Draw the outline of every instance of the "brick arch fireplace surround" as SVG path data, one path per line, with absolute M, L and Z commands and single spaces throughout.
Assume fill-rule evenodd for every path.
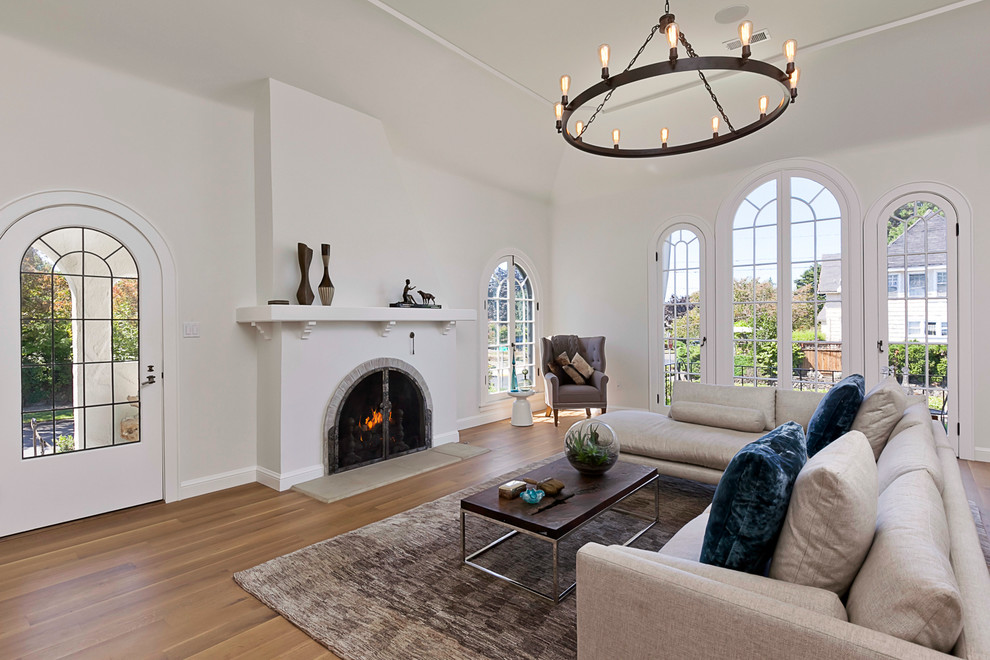
M 432 446 L 433 400 L 426 380 L 414 366 L 400 359 L 384 357 L 366 361 L 353 369 L 341 380 L 327 404 L 323 430 L 323 456 L 326 474 L 332 474 L 427 449 Z

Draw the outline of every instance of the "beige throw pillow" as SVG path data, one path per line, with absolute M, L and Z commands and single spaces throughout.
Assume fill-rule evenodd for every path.
M 575 384 L 581 385 L 585 384 L 585 380 L 576 368 L 572 364 L 565 351 L 560 354 L 558 355 L 555 361 Z
M 773 555 L 769 573 L 771 578 L 829 590 L 841 596 L 847 591 L 869 551 L 876 526 L 878 481 L 877 468 L 870 445 L 863 433 L 850 430 L 810 458 L 796 478 L 784 523 Z
M 745 408 L 689 401 L 675 401 L 671 404 L 668 416 L 677 421 L 748 432 L 758 432 L 764 430 L 765 416 L 762 411 Z
M 894 376 L 888 376 L 872 389 L 866 396 L 850 428 L 864 433 L 873 450 L 874 458 L 878 459 L 895 425 L 899 422 L 908 402 L 902 387 Z
M 920 424 L 904 429 L 890 438 L 877 463 L 879 483 L 879 491 L 882 492 L 904 474 L 917 470 L 926 470 L 931 476 L 938 490 L 942 493 L 944 484 L 940 461 L 937 456 L 930 425 Z
M 576 369 L 585 380 L 591 380 L 595 370 L 580 354 L 576 353 L 569 363 Z
M 942 498 L 927 471 L 919 470 L 901 476 L 879 496 L 876 533 L 872 547 L 850 589 L 847 604 L 850 622 L 943 652 L 949 652 L 956 643 L 963 626 L 961 595 L 949 557 L 949 535 Z

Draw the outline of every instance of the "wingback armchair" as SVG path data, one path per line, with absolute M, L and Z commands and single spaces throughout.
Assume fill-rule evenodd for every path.
M 586 415 L 590 418 L 592 408 L 598 408 L 605 414 L 607 406 L 607 387 L 608 377 L 605 373 L 605 336 L 577 337 L 577 350 L 595 371 L 585 384 L 563 383 L 552 371 L 550 366 L 556 357 L 555 348 L 560 348 L 559 337 L 545 337 L 541 339 L 543 372 L 546 381 L 545 396 L 547 418 L 553 413 L 555 426 L 559 425 L 559 409 L 585 409 Z

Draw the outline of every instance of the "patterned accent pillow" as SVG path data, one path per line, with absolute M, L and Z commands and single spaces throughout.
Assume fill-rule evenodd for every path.
M 829 390 L 819 403 L 808 424 L 807 437 L 807 451 L 810 458 L 830 443 L 850 430 L 865 396 L 865 380 L 861 374 L 853 374 L 843 379 Z
M 566 352 L 562 352 L 556 359 L 556 362 L 567 376 L 567 382 L 562 382 L 562 384 L 578 384 L 580 385 L 585 383 L 584 379 L 578 371 L 571 364 Z
M 576 353 L 571 361 L 571 365 L 580 373 L 584 380 L 591 380 L 594 374 L 595 370 L 579 353 Z
M 714 496 L 701 550 L 700 562 L 754 574 L 764 574 L 785 519 L 795 479 L 807 460 L 805 435 L 801 425 L 795 422 L 788 422 L 771 431 L 761 438 L 743 447 L 732 459 L 721 477 Z

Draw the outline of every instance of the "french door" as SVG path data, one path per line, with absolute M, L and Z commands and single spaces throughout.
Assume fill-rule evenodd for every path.
M 914 195 L 900 198 L 883 209 L 876 231 L 877 297 L 875 325 L 871 328 L 868 320 L 868 337 L 874 338 L 876 359 L 868 362 L 872 382 L 893 374 L 903 386 L 926 401 L 933 417 L 941 421 L 946 428 L 949 439 L 958 453 L 958 393 L 957 318 L 957 219 L 952 206 L 936 196 Z
M 9 430 L 0 437 L 0 536 L 163 499 L 162 386 L 162 291 L 161 270 L 154 249 L 141 233 L 114 213 L 87 206 L 63 205 L 39 209 L 17 220 L 0 238 L 0 304 L 7 311 L 0 319 L 5 340 L 0 346 L 0 425 Z

